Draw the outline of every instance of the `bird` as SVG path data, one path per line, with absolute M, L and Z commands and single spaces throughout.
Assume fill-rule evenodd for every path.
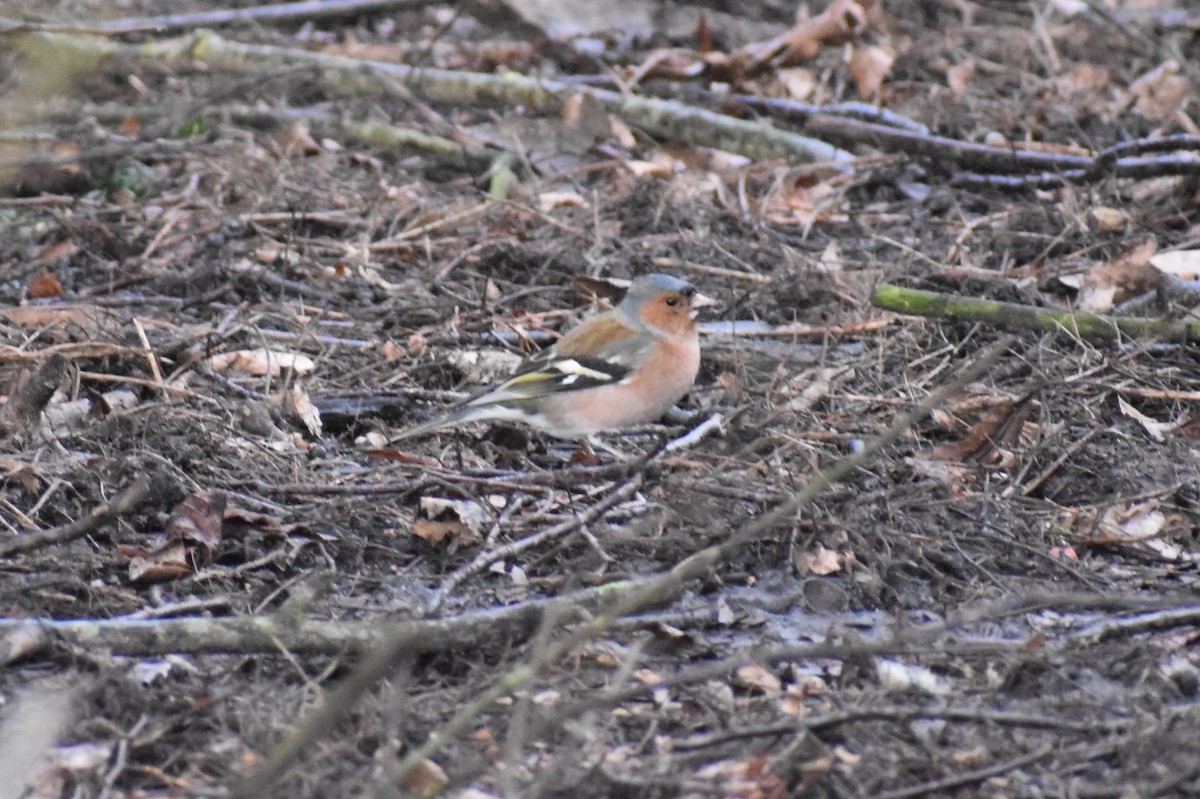
M 700 355 L 695 288 L 682 279 L 659 272 L 636 277 L 619 303 L 610 310 L 586 319 L 548 348 L 530 358 L 501 384 L 465 401 L 445 415 L 407 429 L 392 437 L 391 441 L 412 438 L 470 422 L 483 421 L 519 422 L 563 439 L 589 440 L 595 433 L 615 431 L 659 419 L 691 389 L 699 369 Z

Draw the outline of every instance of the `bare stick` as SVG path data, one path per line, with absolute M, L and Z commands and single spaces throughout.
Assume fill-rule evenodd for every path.
M 55 642 L 85 650 L 99 645 L 112 654 L 128 656 L 160 656 L 168 654 L 277 654 L 280 646 L 295 654 L 330 654 L 367 650 L 383 639 L 403 652 L 423 654 L 474 646 L 498 636 L 522 637 L 531 633 L 549 614 L 573 620 L 599 607 L 611 593 L 608 586 L 584 590 L 551 600 L 536 600 L 491 610 L 467 613 L 448 619 L 385 621 L 377 619 L 361 621 L 297 619 L 292 612 L 257 616 L 220 618 L 196 617 L 161 619 L 0 619 L 0 665 L 41 654 Z
M 133 17 L 106 21 L 93 26 L 77 25 L 72 26 L 38 25 L 16 20 L 0 20 L 0 30 L 7 32 L 22 30 L 69 30 L 117 34 L 150 31 L 160 32 L 201 27 L 212 27 L 250 22 L 261 23 L 269 21 L 307 20 L 328 17 L 347 17 L 384 11 L 418 8 L 433 4 L 432 0 L 304 0 L 300 2 L 275 4 L 243 9 L 221 9 L 213 11 L 145 17 Z
M 141 503 L 150 492 L 150 479 L 143 475 L 137 479 L 109 503 L 95 508 L 86 516 L 72 523 L 0 543 L 0 558 L 26 552 L 52 545 L 66 543 L 80 538 L 129 512 Z
M 433 609 L 440 608 L 451 591 L 468 578 L 482 571 L 492 564 L 550 540 L 565 536 L 583 527 L 607 513 L 611 508 L 627 498 L 641 487 L 644 477 L 639 473 L 580 514 L 559 524 L 517 540 L 506 545 L 487 550 L 450 574 L 443 580 Z
M 1175 341 L 1193 341 L 1200 337 L 1200 324 L 1153 318 L 1124 316 L 1109 316 L 1071 310 L 1059 310 L 907 288 L 882 283 L 874 290 L 873 303 L 878 307 L 901 313 L 940 318 L 985 323 L 1006 328 L 1061 333 L 1077 338 L 1114 339 L 1123 336 Z

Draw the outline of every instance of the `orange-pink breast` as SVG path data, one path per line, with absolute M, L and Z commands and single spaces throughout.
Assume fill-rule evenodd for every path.
M 661 339 L 643 365 L 619 383 L 564 394 L 547 399 L 542 409 L 551 423 L 550 432 L 563 437 L 581 437 L 597 432 L 621 429 L 633 425 L 657 420 L 692 388 L 699 367 L 700 357 L 698 338 L 694 332 L 689 336 L 680 336 Z

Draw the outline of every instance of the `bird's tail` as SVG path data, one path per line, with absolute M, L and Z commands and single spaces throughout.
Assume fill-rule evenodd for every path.
M 389 442 L 395 442 L 400 440 L 418 437 L 443 429 L 456 423 L 456 420 L 449 416 L 434 419 L 427 422 L 410 427 L 390 437 Z
M 512 417 L 511 413 L 494 406 L 472 406 L 468 405 L 448 414 L 403 430 L 389 439 L 391 442 L 418 437 L 434 432 L 472 422 L 493 419 L 504 419 Z

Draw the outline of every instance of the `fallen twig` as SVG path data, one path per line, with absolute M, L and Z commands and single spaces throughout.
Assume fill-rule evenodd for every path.
M 188 29 L 204 26 L 211 27 L 251 22 L 259 24 L 270 21 L 307 20 L 332 17 L 348 17 L 392 10 L 413 9 L 433 4 L 433 0 L 304 0 L 300 2 L 274 4 L 242 9 L 221 9 L 210 11 L 142 17 L 132 17 L 106 21 L 91 25 L 72 25 L 36 24 L 18 20 L 0 20 L 0 32 L 36 30 L 64 30 L 111 34 Z
M 549 600 L 537 600 L 495 609 L 463 614 L 453 618 L 394 621 L 310 620 L 290 613 L 224 618 L 195 617 L 158 619 L 0 619 L 0 665 L 38 655 L 56 643 L 84 649 L 99 645 L 112 654 L 135 657 L 174 654 L 214 654 L 221 653 L 258 654 L 278 653 L 280 645 L 293 654 L 332 654 L 369 649 L 383 640 L 396 643 L 400 650 L 418 654 L 449 651 L 461 647 L 476 646 L 497 636 L 525 636 L 537 628 L 547 613 L 575 617 L 597 607 L 610 593 L 604 588 L 595 588 Z
M 952 295 L 885 284 L 876 287 L 872 300 L 877 307 L 905 314 L 983 323 L 1002 328 L 1061 333 L 1077 338 L 1114 339 L 1123 336 L 1185 342 L 1200 338 L 1200 324 L 1165 319 L 1121 316 L 1108 316 L 1079 311 L 1044 308 L 958 295 Z
M 1120 143 L 1095 153 L 1062 153 L 974 143 L 840 116 L 813 114 L 804 124 L 804 132 L 843 146 L 867 144 L 882 150 L 920 156 L 975 172 L 994 173 L 981 175 L 968 173 L 956 176 L 957 182 L 1003 183 L 1015 186 L 1051 181 L 1093 182 L 1109 177 L 1144 178 L 1167 174 L 1200 174 L 1200 156 L 1187 155 L 1149 157 L 1144 154 L 1200 149 L 1200 138 L 1188 135 L 1177 135 Z
M 67 543 L 82 537 L 107 524 L 138 506 L 150 493 L 150 480 L 144 474 L 108 503 L 95 508 L 86 516 L 72 523 L 56 528 L 26 535 L 19 538 L 0 543 L 0 557 L 5 557 L 57 544 Z
M 577 531 L 599 518 L 639 489 L 644 481 L 642 471 L 638 473 L 583 512 L 563 522 L 502 546 L 493 548 L 481 553 L 443 579 L 431 611 L 435 611 L 443 605 L 449 593 L 465 580 L 495 563 L 548 541 L 563 537 Z
M 66 33 L 36 32 L 27 35 L 36 38 L 33 46 L 53 49 L 64 48 L 78 54 L 99 58 L 115 56 L 137 60 L 199 59 L 214 67 L 235 69 L 307 66 L 320 68 L 319 78 L 329 90 L 362 98 L 386 90 L 377 76 L 403 81 L 410 90 L 427 101 L 472 106 L 487 103 L 522 106 L 529 110 L 550 110 L 579 92 L 589 92 L 610 112 L 655 135 L 736 152 L 757 160 L 784 158 L 794 163 L 853 161 L 853 155 L 824 142 L 761 122 L 737 119 L 677 102 L 582 87 L 574 84 L 508 73 L 491 74 L 418 67 L 266 45 L 241 44 L 206 31 L 191 36 L 139 45 L 124 45 Z

